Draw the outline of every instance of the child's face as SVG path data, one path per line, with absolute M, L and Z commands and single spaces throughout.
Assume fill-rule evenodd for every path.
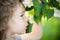
M 13 15 L 9 22 L 9 30 L 13 33 L 24 33 L 25 32 L 27 27 L 25 27 L 29 24 L 27 24 L 27 20 L 25 16 L 24 15 L 24 10 L 25 10 L 22 5 L 18 6 L 20 5 L 17 5 L 17 9 L 15 10 Z

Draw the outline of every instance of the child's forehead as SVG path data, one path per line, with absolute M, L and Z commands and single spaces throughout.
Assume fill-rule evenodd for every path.
M 14 13 L 18 15 L 24 15 L 25 13 L 25 9 L 22 4 L 19 5 L 18 3 L 14 9 Z

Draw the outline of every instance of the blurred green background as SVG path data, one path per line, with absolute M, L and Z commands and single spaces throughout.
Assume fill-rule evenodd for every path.
M 46 18 L 44 21 L 43 19 L 43 25 L 42 29 L 43 31 L 43 35 L 41 40 L 60 40 L 60 18 L 58 17 L 51 17 L 47 22 Z
M 43 18 L 42 20 L 43 24 L 42 28 L 43 34 L 41 39 L 39 40 L 60 40 L 60 18 L 58 17 L 53 17 L 55 16 L 51 17 L 48 21 L 45 17 L 45 19 Z M 32 26 L 33 25 L 29 23 L 29 25 L 27 31 L 27 32 L 31 32 Z

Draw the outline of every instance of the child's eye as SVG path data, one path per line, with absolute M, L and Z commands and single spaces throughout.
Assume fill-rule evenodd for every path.
M 22 17 L 23 17 L 23 15 L 19 16 Z

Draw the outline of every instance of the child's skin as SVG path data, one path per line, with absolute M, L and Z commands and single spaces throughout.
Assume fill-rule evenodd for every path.
M 20 36 L 21 37 L 21 40 L 39 40 L 41 37 L 42 36 L 42 23 L 39 23 L 39 25 L 36 24 L 36 23 L 34 23 L 32 28 L 32 32 L 31 33 L 27 33 L 25 32 L 27 28 L 28 24 L 27 22 L 28 20 L 26 19 L 26 17 L 24 16 L 24 13 L 25 13 L 25 9 L 21 3 L 16 5 L 16 9 L 14 9 L 14 13 L 11 19 L 9 20 L 8 25 L 9 25 L 9 28 L 7 33 L 7 36 L 6 37 L 8 38 L 6 40 L 15 40 L 10 38 L 10 37 L 14 38 L 15 36 Z M 15 35 L 15 34 L 18 34 L 18 35 Z M 14 35 L 13 37 L 11 36 Z M 40 24 L 41 24 L 41 25 Z

